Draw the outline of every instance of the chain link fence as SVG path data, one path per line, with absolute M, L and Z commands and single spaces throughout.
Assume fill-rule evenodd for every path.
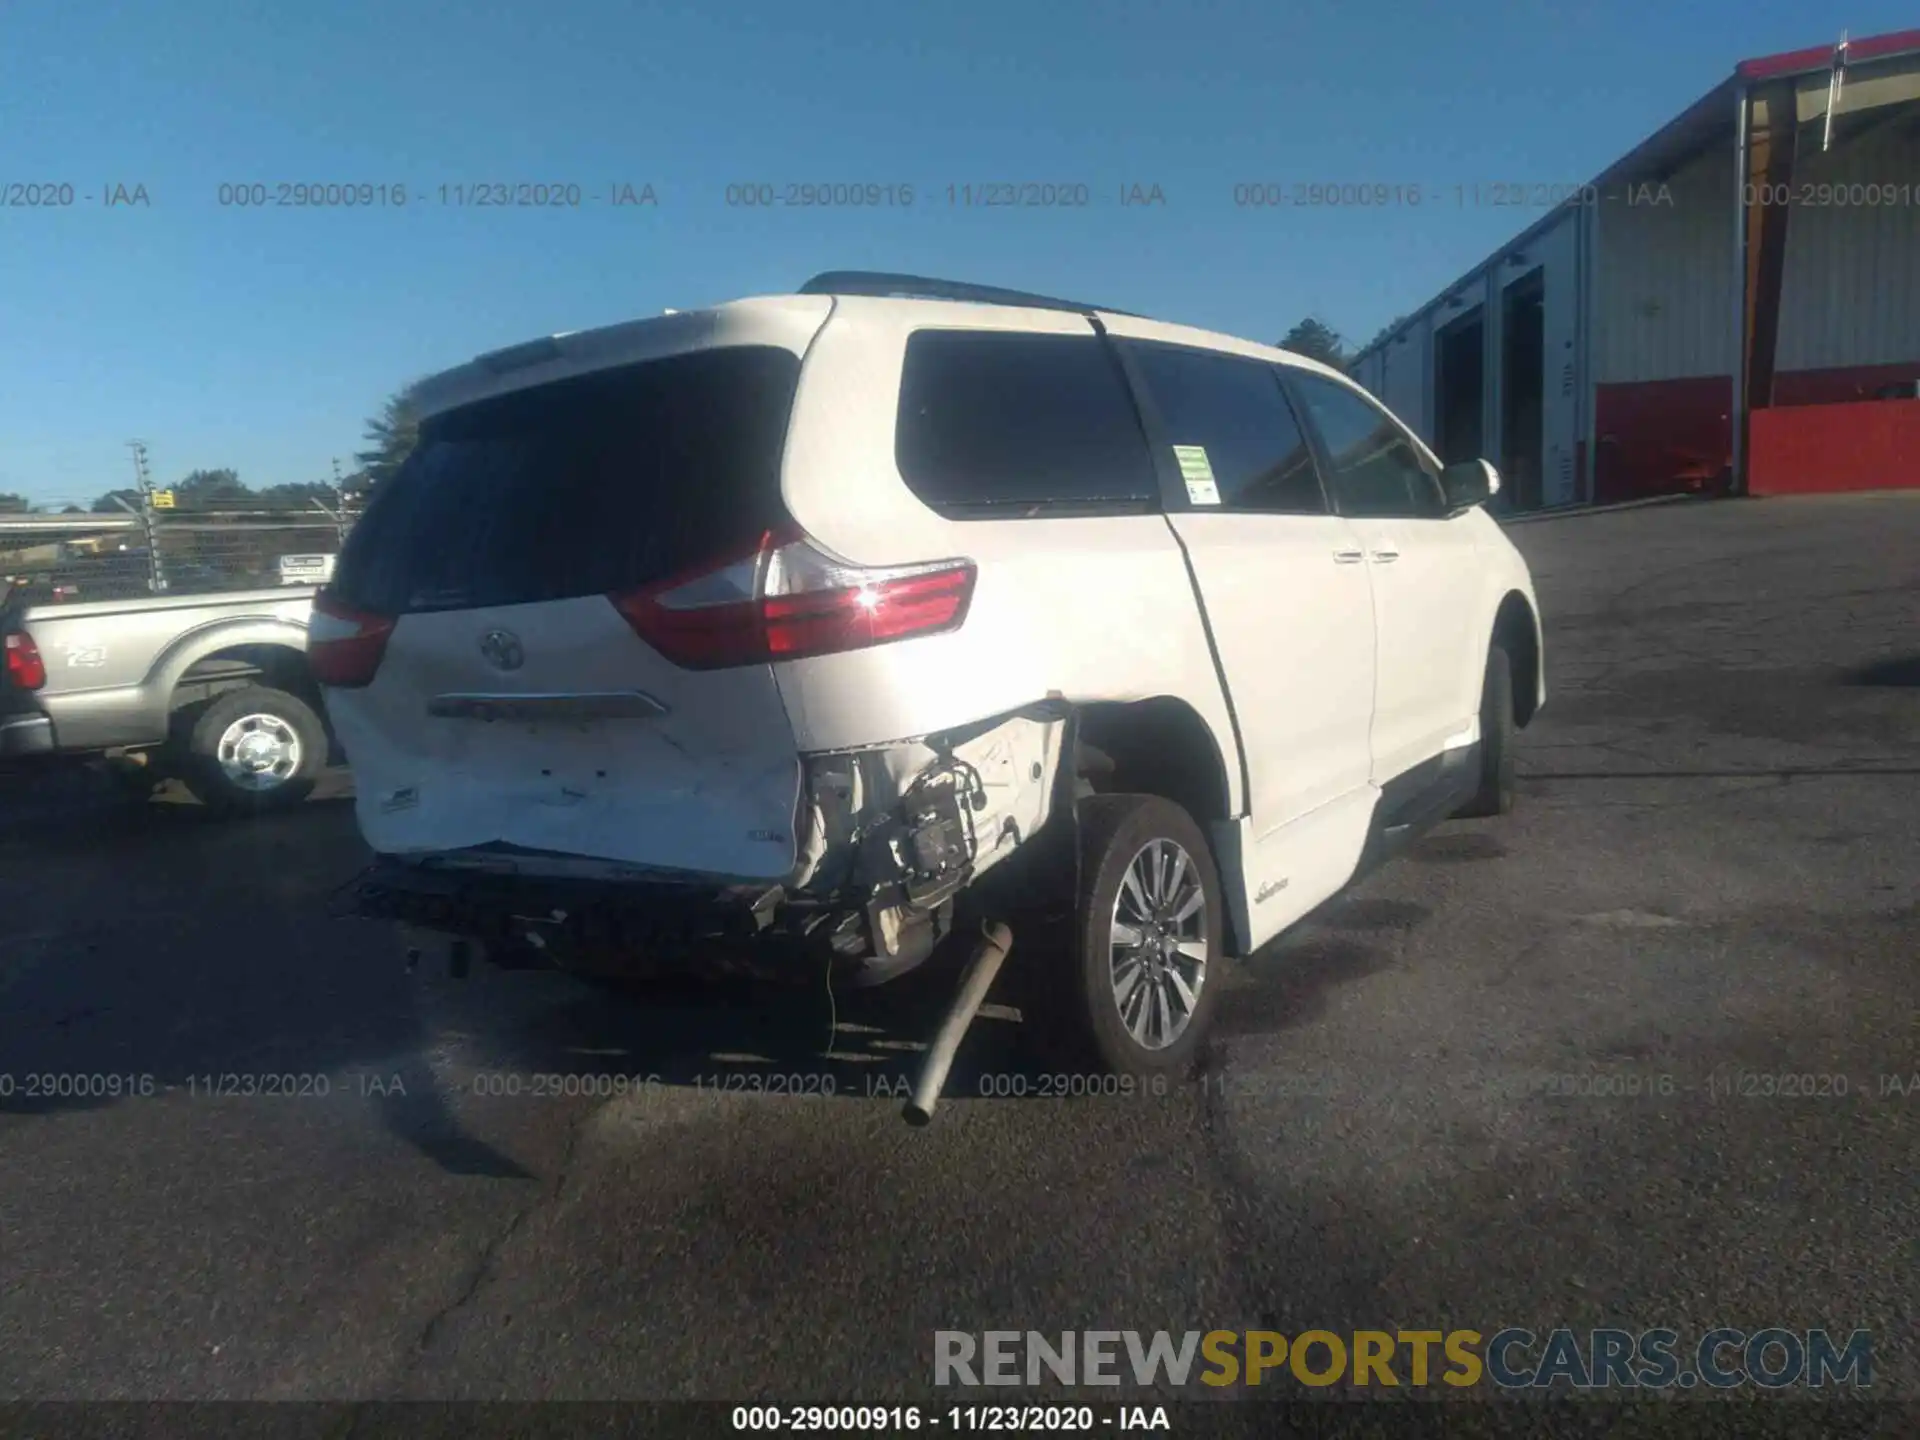
M 27 604 L 74 603 L 132 598 L 156 594 L 201 594 L 322 583 L 331 576 L 334 559 L 358 514 L 357 508 L 323 509 L 317 506 L 308 511 L 154 511 L 149 514 L 0 516 L 0 594 L 10 584 L 24 582 Z

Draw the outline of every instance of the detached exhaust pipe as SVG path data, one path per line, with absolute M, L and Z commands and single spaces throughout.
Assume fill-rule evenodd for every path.
M 983 924 L 983 934 L 967 966 L 956 995 L 927 1054 L 914 1090 L 902 1114 L 908 1123 L 915 1126 L 928 1125 L 963 1038 L 975 1018 L 1007 956 L 1013 939 L 1009 927 L 1000 921 Z

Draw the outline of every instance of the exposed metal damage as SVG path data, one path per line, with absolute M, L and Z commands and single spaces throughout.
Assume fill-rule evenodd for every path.
M 882 979 L 919 962 L 950 929 L 954 896 L 1011 855 L 1048 820 L 1054 779 L 1063 747 L 1065 710 L 1051 706 L 1000 719 L 984 730 L 979 728 L 873 750 L 817 757 L 809 761 L 807 841 L 790 890 L 801 899 L 864 896 L 859 913 L 840 916 L 832 942 L 844 954 L 867 952 L 872 979 Z
M 360 879 L 354 911 L 471 942 L 494 965 L 640 977 L 672 969 L 818 982 L 822 958 L 840 982 L 858 986 L 883 982 L 919 964 L 952 929 L 958 894 L 1020 850 L 1052 816 L 1058 771 L 1069 740 L 1069 706 L 1048 701 L 960 729 L 880 747 L 804 757 L 795 867 L 782 882 L 739 884 L 496 845 L 417 862 L 382 860 Z

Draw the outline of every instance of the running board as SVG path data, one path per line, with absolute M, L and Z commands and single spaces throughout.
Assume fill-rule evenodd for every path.
M 1451 817 L 1471 800 L 1480 787 L 1481 747 L 1477 741 L 1446 751 L 1385 783 L 1376 813 L 1377 819 L 1354 877 L 1354 881 L 1398 855 L 1433 826 Z

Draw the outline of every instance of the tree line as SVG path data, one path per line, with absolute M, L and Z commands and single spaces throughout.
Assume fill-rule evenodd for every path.
M 314 511 L 314 500 L 330 507 L 337 503 L 339 493 L 331 482 L 287 482 L 256 488 L 244 483 L 233 468 L 198 468 L 164 489 L 172 490 L 176 509 L 200 512 L 267 511 Z M 341 482 L 349 493 L 370 491 L 396 471 L 418 442 L 418 413 L 412 384 L 392 394 L 379 412 L 366 423 L 363 439 L 366 448 L 354 454 L 359 470 Z M 135 487 L 107 490 L 86 507 L 71 503 L 54 511 L 49 507 L 37 507 L 26 496 L 0 491 L 0 514 L 26 514 L 41 508 L 60 514 L 121 514 L 125 505 L 139 508 L 141 496 Z

